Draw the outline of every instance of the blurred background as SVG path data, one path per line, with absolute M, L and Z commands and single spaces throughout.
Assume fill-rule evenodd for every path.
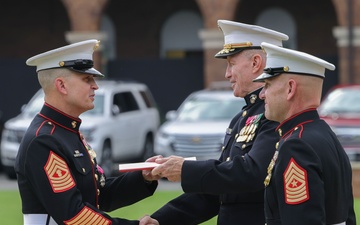
M 336 65 L 337 69 L 333 72 L 328 72 L 325 80 L 324 93 L 338 83 L 352 83 L 360 81 L 358 59 L 358 37 L 357 32 L 360 19 L 355 13 L 360 6 L 360 0 L 304 0 L 300 1 L 290 0 L 180 0 L 138 0 L 126 1 L 104 0 L 41 0 L 15 1 L 5 0 L 2 4 L 0 46 L 0 66 L 2 77 L 0 84 L 0 102 L 1 120 L 4 121 L 18 114 L 22 105 L 27 102 L 39 88 L 34 67 L 25 66 L 26 59 L 36 54 L 71 43 L 91 38 L 101 39 L 101 48 L 97 53 L 95 61 L 97 68 L 106 74 L 108 78 L 134 80 L 146 83 L 152 91 L 162 115 L 168 110 L 177 108 L 184 98 L 193 91 L 207 87 L 211 82 L 224 80 L 225 60 L 214 59 L 214 55 L 223 47 L 223 35 L 217 27 L 217 19 L 224 19 L 259 25 L 288 34 L 290 38 L 285 44 L 286 47 L 304 51 L 325 59 Z
M 95 53 L 95 67 L 104 73 L 110 79 L 130 80 L 144 83 L 151 89 L 163 122 L 167 111 L 177 109 L 184 99 L 192 92 L 209 87 L 213 82 L 224 81 L 224 73 L 226 66 L 226 60 L 215 59 L 214 55 L 223 47 L 223 36 L 217 25 L 217 20 L 223 19 L 262 26 L 285 33 L 291 37 L 283 46 L 309 53 L 324 59 L 336 65 L 336 71 L 327 71 L 323 91 L 324 95 L 336 85 L 360 84 L 360 14 L 354 14 L 360 10 L 360 0 L 271 0 L 133 0 L 129 1 L 119 0 L 36 0 L 21 1 L 4 0 L 1 5 L 0 66 L 1 75 L 0 90 L 0 130 L 4 122 L 20 113 L 22 105 L 28 102 L 40 87 L 37 80 L 35 68 L 26 66 L 25 61 L 30 57 L 45 51 L 87 39 L 99 39 L 101 48 Z M 360 147 L 360 136 L 356 135 L 356 139 Z

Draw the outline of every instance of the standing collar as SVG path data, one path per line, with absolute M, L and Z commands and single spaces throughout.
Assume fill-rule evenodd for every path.
M 42 117 L 66 129 L 76 133 L 78 132 L 81 124 L 81 120 L 82 119 L 73 117 L 65 113 L 46 103 L 45 103 L 39 114 Z
M 280 124 L 276 129 L 280 136 L 286 135 L 288 132 L 297 126 L 305 123 L 310 122 L 316 119 L 319 119 L 319 115 L 316 109 L 317 108 L 309 108 L 294 115 L 282 122 Z
M 244 97 L 244 99 L 246 103 L 246 105 L 252 105 L 258 102 L 262 101 L 259 96 L 260 93 L 262 89 L 262 87 L 250 93 Z

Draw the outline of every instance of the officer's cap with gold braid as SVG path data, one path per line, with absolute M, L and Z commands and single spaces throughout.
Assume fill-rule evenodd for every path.
M 257 82 L 264 82 L 264 80 L 277 76 L 283 73 L 287 73 L 303 75 L 314 76 L 324 79 L 325 75 L 325 69 L 335 70 L 335 66 L 332 64 L 326 61 L 306 53 L 294 50 L 284 48 L 280 47 L 267 43 L 260 44 L 267 55 L 266 69 L 265 67 L 264 71 L 265 72 L 252 81 Z
M 228 56 L 238 53 L 243 50 L 248 49 L 261 49 L 260 45 L 262 42 L 266 42 L 271 43 L 278 46 L 282 46 L 282 41 L 288 40 L 288 35 L 272 30 L 262 27 L 254 25 L 250 25 L 226 20 L 218 20 L 218 26 L 220 30 L 222 30 L 224 37 L 224 45 L 223 49 L 216 54 L 214 58 L 225 58 Z
M 66 68 L 82 73 L 90 74 L 97 77 L 104 77 L 104 75 L 95 69 L 93 67 L 93 52 L 98 48 L 99 44 L 99 40 L 92 39 L 72 44 L 62 47 L 45 52 L 32 57 L 27 60 L 26 64 L 30 66 L 35 66 L 38 68 L 36 70 L 37 72 L 42 70 L 60 68 Z

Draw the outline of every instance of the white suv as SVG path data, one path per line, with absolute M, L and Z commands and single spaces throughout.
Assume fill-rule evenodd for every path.
M 86 112 L 81 115 L 82 122 L 80 130 L 97 154 L 97 161 L 108 175 L 116 168 L 115 162 L 137 159 L 143 160 L 153 155 L 153 149 L 154 137 L 160 122 L 160 117 L 151 93 L 145 84 L 130 82 L 103 80 L 97 81 L 99 88 L 96 92 L 94 109 Z M 9 178 L 16 178 L 13 168 L 20 142 L 26 130 L 36 113 L 39 112 L 44 102 L 44 95 L 42 90 L 39 90 L 33 97 L 27 105 L 23 107 L 22 113 L 16 117 L 11 119 L 6 122 L 2 133 L 1 150 L 1 159 L 5 172 Z
M 176 111 L 169 111 L 166 115 L 167 121 L 161 125 L 156 135 L 154 149 L 155 154 L 159 154 L 164 156 L 177 155 L 185 157 L 195 156 L 198 160 L 215 159 L 219 158 L 225 135 L 227 129 L 231 120 L 236 114 L 240 112 L 245 103 L 245 99 L 235 97 L 232 90 L 205 89 L 207 90 L 196 91 L 188 96 Z

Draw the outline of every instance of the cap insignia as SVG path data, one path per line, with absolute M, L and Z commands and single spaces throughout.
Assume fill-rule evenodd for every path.
M 75 121 L 73 121 L 71 122 L 72 128 L 76 128 L 77 124 L 77 122 Z
M 93 49 L 94 49 L 95 52 L 96 48 L 97 50 L 100 44 L 100 41 L 97 41 L 97 43 L 95 45 Z

